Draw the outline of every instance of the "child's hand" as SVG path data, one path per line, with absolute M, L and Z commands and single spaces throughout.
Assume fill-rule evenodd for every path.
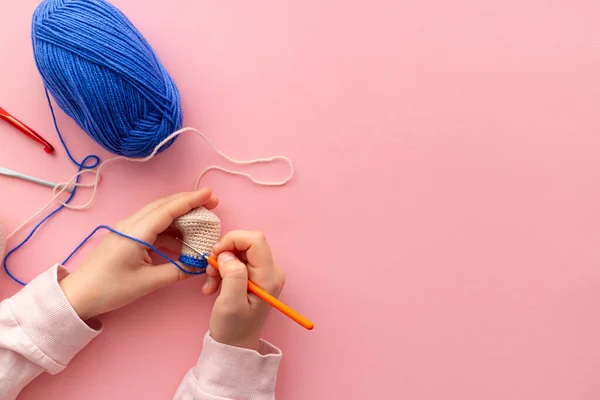
M 60 285 L 77 314 L 84 320 L 122 307 L 151 292 L 189 277 L 171 264 L 153 265 L 147 247 L 111 233 L 102 242 L 77 270 L 62 280 Z M 176 218 L 200 206 L 215 208 L 218 202 L 209 189 L 203 189 L 199 191 L 177 194 L 160 199 L 144 207 L 136 213 L 115 225 L 118 231 L 137 238 L 160 247 L 176 250 L 181 248 L 175 237 L 164 233 L 169 228 Z
M 229 345 L 257 350 L 259 345 L 261 331 L 271 306 L 247 291 L 247 280 L 250 279 L 273 295 L 279 296 L 285 283 L 285 276 L 281 269 L 275 264 L 268 244 L 263 234 L 259 232 L 239 231 L 234 231 L 225 235 L 214 247 L 213 251 L 218 257 L 219 271 L 212 267 L 207 268 L 208 277 L 203 289 L 203 293 L 209 295 L 215 293 L 221 284 L 221 292 L 214 305 L 210 321 L 210 329 L 212 338 L 217 341 Z

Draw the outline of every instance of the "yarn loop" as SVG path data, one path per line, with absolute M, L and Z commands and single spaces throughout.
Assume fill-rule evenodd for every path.
M 34 12 L 32 24 L 32 38 L 35 61 L 46 88 L 52 95 L 61 109 L 68 115 L 95 141 L 111 153 L 131 158 L 147 157 L 168 135 L 181 128 L 183 119 L 179 92 L 174 82 L 147 41 L 121 11 L 104 0 L 44 0 Z M 174 139 L 159 149 L 163 152 L 173 143 Z

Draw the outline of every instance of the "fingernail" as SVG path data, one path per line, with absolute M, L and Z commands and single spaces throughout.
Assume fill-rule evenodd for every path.
M 235 259 L 235 256 L 230 252 L 224 252 L 219 255 L 218 260 L 221 263 L 225 263 Z
M 202 289 L 207 289 L 209 286 L 209 282 L 207 281 L 203 284 Z

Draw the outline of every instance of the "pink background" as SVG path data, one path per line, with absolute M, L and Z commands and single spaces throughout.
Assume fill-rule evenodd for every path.
M 187 124 L 203 130 L 222 150 L 239 159 L 284 154 L 294 159 L 299 174 L 289 186 L 272 190 L 255 186 L 242 179 L 214 173 L 205 180 L 223 200 L 218 210 L 226 228 L 264 229 L 289 279 L 283 299 L 316 321 L 316 330 L 308 333 L 278 314 L 273 314 L 263 335 L 285 351 L 276 393 L 280 399 L 598 399 L 600 393 L 600 3 L 594 0 L 321 1 L 280 1 L 114 0 L 150 41 L 181 89 Z M 23 392 L 22 399 L 169 399 L 199 353 L 213 299 L 200 295 L 201 278 L 160 292 L 103 318 L 107 329 L 58 376 L 41 376 Z M 44 228 L 32 243 L 11 260 L 15 273 L 28 280 L 60 260 L 96 225 L 115 222 L 158 196 L 190 188 L 200 170 L 214 162 L 227 167 L 196 137 L 187 135 L 162 156 L 147 165 L 117 164 L 106 169 L 98 198 L 91 211 L 62 213 Z M 3 4 L 0 27 L 0 104 L 58 144 L 30 48 L 30 19 L 37 0 L 18 0 Z M 53 180 L 66 180 L 74 171 L 61 148 L 53 158 L 5 124 L 0 122 L 0 165 Z M 48 200 L 51 191 L 26 183 L 0 178 L 0 213 L 11 230 Z M 61 113 L 59 124 L 77 158 L 93 152 L 108 156 Z M 255 171 L 264 179 L 285 177 L 285 165 Z M 0 281 L 0 296 L 7 297 L 19 288 L 4 276 Z

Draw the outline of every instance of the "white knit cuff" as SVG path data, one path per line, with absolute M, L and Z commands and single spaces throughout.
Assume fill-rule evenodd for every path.
M 236 347 L 223 344 L 216 341 L 207 333 L 204 338 L 202 353 L 197 364 L 193 370 L 194 375 L 198 380 L 199 389 L 205 393 L 224 398 L 261 400 L 266 399 L 273 399 L 278 369 L 282 354 L 278 348 L 265 341 L 261 340 L 259 351 Z
M 63 369 L 77 353 L 102 331 L 101 323 L 98 330 L 93 329 L 80 319 L 66 298 L 58 282 L 69 274 L 63 266 L 56 265 L 37 277 L 10 299 L 10 308 L 15 318 L 26 335 L 31 341 L 48 359 L 41 360 L 41 366 L 51 373 L 56 373 Z

